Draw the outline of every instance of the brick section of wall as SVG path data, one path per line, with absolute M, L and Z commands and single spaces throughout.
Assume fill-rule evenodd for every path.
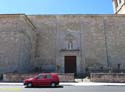
M 91 81 L 94 82 L 115 82 L 116 84 L 116 82 L 120 83 L 124 83 L 125 81 L 125 73 L 91 73 L 90 78 Z
M 35 76 L 39 74 L 38 73 L 32 74 L 17 74 L 10 73 L 6 74 L 3 74 L 3 81 L 6 82 L 23 82 L 24 79 L 30 78 Z M 68 73 L 66 74 L 59 74 L 59 78 L 61 82 L 74 82 L 75 81 L 74 76 L 74 74 L 72 73 Z

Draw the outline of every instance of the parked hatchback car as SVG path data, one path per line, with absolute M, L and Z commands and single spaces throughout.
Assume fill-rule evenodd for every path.
M 57 87 L 55 86 L 59 85 L 59 79 L 58 74 L 54 73 L 43 73 L 41 74 L 40 74 L 32 78 L 26 79 L 24 80 L 24 84 L 26 87 L 39 86 L 46 86 Z

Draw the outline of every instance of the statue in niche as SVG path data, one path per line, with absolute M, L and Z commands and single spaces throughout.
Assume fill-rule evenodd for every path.
M 65 39 L 67 42 L 66 46 L 68 50 L 72 50 L 73 48 L 73 42 L 75 39 L 75 37 L 71 34 L 70 33 L 66 35 Z
M 69 41 L 68 42 L 68 49 L 71 50 L 73 49 L 73 41 L 71 40 Z

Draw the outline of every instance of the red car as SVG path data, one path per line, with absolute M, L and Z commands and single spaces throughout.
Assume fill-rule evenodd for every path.
M 59 78 L 57 74 L 55 73 L 41 73 L 43 74 L 39 74 L 38 76 L 32 78 L 26 79 L 24 80 L 24 84 L 26 87 L 39 86 L 47 86 L 56 87 L 59 83 Z

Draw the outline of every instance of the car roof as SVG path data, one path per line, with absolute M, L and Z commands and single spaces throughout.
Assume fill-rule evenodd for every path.
M 38 75 L 50 75 L 48 74 L 53 75 L 57 75 L 57 73 L 41 73 Z

